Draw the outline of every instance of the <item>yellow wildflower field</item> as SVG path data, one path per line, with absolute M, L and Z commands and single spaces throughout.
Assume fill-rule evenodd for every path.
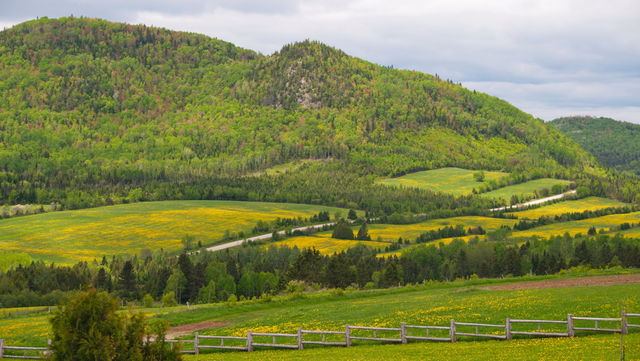
M 249 232 L 258 221 L 272 221 L 278 218 L 309 217 L 322 211 L 347 213 L 338 208 L 310 205 L 275 203 L 224 201 L 165 201 L 163 202 L 146 202 L 70 211 L 54 212 L 0 220 L 0 251 L 22 251 L 34 259 L 52 261 L 65 264 L 92 260 L 107 255 L 128 253 L 135 254 L 144 249 L 155 249 L 176 250 L 181 249 L 183 237 L 188 234 L 204 244 L 211 244 L 221 240 L 226 230 Z
M 399 225 L 375 224 L 369 226 L 369 233 L 372 239 L 376 240 L 381 239 L 387 241 L 397 241 L 400 237 L 404 239 L 415 240 L 421 234 L 426 232 L 443 228 L 449 226 L 455 227 L 461 225 L 466 229 L 472 227 L 476 227 L 480 226 L 486 230 L 494 230 L 500 228 L 503 224 L 512 227 L 518 220 L 477 216 L 463 216 L 461 217 L 443 218 L 435 219 L 415 224 Z
M 624 223 L 636 224 L 640 223 L 640 212 L 634 212 L 625 214 L 616 214 L 582 220 L 576 221 L 564 222 L 547 225 L 513 233 L 512 237 L 524 237 L 537 236 L 545 238 L 556 235 L 561 235 L 568 233 L 572 236 L 579 233 L 586 235 L 590 227 L 595 227 L 597 231 L 604 230 L 609 232 L 613 228 L 617 227 Z
M 629 204 L 615 200 L 599 197 L 588 197 L 582 199 L 566 201 L 538 208 L 517 212 L 509 213 L 521 219 L 537 219 L 543 216 L 551 217 L 553 216 L 570 213 L 578 213 L 586 211 L 592 211 L 615 207 L 623 207 Z
M 389 246 L 389 242 L 394 242 L 400 239 L 414 241 L 420 234 L 450 226 L 462 225 L 465 229 L 480 226 L 486 230 L 490 231 L 501 227 L 502 225 L 513 226 L 517 221 L 513 219 L 508 219 L 474 216 L 464 216 L 458 217 L 435 219 L 419 223 L 402 225 L 382 224 L 374 224 L 368 225 L 369 233 L 372 241 L 354 241 L 342 240 L 331 238 L 331 232 L 321 232 L 311 236 L 297 236 L 275 243 L 277 245 L 302 248 L 309 248 L 314 247 L 319 250 L 324 254 L 329 254 L 342 251 L 361 243 L 376 248 L 382 249 Z M 467 241 L 477 236 L 465 236 L 461 237 L 447 238 L 435 242 L 448 244 L 455 239 L 462 239 Z M 358 226 L 353 227 L 354 235 L 358 230 Z M 386 254 L 380 257 L 390 256 Z
M 359 244 L 363 244 L 376 249 L 383 249 L 390 244 L 386 242 L 368 241 L 346 240 L 331 238 L 331 233 L 325 232 L 310 236 L 299 236 L 291 238 L 275 243 L 280 246 L 304 248 L 315 248 L 323 254 L 330 254 L 342 252 Z

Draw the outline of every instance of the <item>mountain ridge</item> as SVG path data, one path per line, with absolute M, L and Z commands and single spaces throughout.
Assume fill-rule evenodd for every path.
M 0 122 L 5 130 L 0 157 L 4 186 L 0 188 L 0 201 L 7 203 L 59 203 L 71 207 L 141 200 L 180 199 L 238 199 L 305 202 L 365 207 L 388 202 L 384 212 L 418 209 L 397 202 L 398 190 L 366 191 L 386 199 L 380 202 L 354 195 L 373 186 L 373 178 L 447 166 L 501 170 L 518 173 L 525 179 L 549 176 L 600 183 L 605 175 L 593 157 L 555 129 L 499 99 L 416 71 L 390 69 L 350 56 L 340 50 L 311 40 L 288 45 L 268 57 L 207 36 L 84 18 L 36 19 L 0 33 Z M 307 159 L 325 159 L 280 176 L 242 177 L 277 165 Z M 332 179 L 332 185 L 321 184 L 315 178 Z M 601 193 L 612 186 L 604 184 Z

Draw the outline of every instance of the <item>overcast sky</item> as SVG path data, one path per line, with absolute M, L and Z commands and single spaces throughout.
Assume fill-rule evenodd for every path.
M 375 63 L 426 72 L 459 82 L 467 87 L 495 95 L 546 121 L 564 115 L 583 115 L 604 116 L 640 123 L 640 0 L 309 0 L 56 0 L 0 0 L 0 28 L 38 17 L 86 16 L 202 33 L 268 54 L 275 52 L 285 44 L 306 39 L 318 40 Z

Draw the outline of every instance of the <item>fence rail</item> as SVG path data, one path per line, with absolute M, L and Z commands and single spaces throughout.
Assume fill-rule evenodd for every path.
M 424 325 L 408 325 L 403 322 L 398 328 L 390 327 L 378 327 L 345 325 L 345 331 L 306 330 L 299 328 L 296 334 L 278 333 L 255 333 L 249 330 L 246 336 L 212 336 L 195 334 L 193 340 L 168 340 L 172 347 L 176 344 L 193 344 L 193 350 L 183 350 L 180 352 L 198 354 L 203 350 L 219 349 L 252 352 L 255 347 L 297 349 L 302 350 L 305 345 L 336 346 L 348 347 L 352 345 L 354 340 L 399 343 L 405 344 L 409 341 L 433 341 L 456 342 L 458 336 L 502 339 L 509 340 L 514 336 L 574 337 L 577 331 L 612 332 L 623 334 L 628 333 L 630 328 L 640 328 L 640 325 L 629 323 L 628 318 L 640 318 L 640 313 L 627 313 L 623 310 L 619 318 L 591 317 L 576 317 L 569 314 L 565 320 L 546 320 L 506 319 L 504 324 L 496 324 L 461 322 L 450 320 L 449 326 Z M 43 359 L 50 351 L 50 347 L 7 346 L 2 338 L 0 340 L 0 358 L 31 359 Z M 566 332 L 549 332 L 541 330 L 541 325 L 557 325 L 566 326 Z M 537 325 L 537 330 L 512 330 L 515 324 L 530 325 Z M 599 322 L 619 323 L 621 328 L 601 328 Z M 504 329 L 504 334 L 481 333 L 480 329 Z M 578 327 L 574 326 L 574 321 L 587 322 L 594 322 L 594 327 Z M 425 330 L 424 336 L 418 336 L 414 334 L 408 334 L 408 330 Z M 322 340 L 304 340 L 305 335 L 321 336 Z M 448 337 L 430 335 L 429 331 L 438 331 L 442 333 L 448 333 Z M 277 338 L 284 338 L 293 339 L 292 343 L 279 343 Z M 255 342 L 255 338 L 271 338 L 271 342 Z M 476 332 L 460 332 L 459 328 L 474 328 Z M 242 341 L 240 345 L 227 345 L 224 341 Z M 387 336 L 391 333 L 398 333 L 398 338 Z M 206 342 L 219 340 L 219 344 L 211 344 Z M 385 332 L 384 337 L 379 337 L 378 332 Z M 328 342 L 327 336 L 337 336 Z M 357 335 L 353 335 L 353 331 L 362 331 Z M 344 337 L 344 342 L 335 339 Z M 362 336 L 363 331 L 368 332 L 366 336 Z M 22 351 L 22 356 L 16 353 Z

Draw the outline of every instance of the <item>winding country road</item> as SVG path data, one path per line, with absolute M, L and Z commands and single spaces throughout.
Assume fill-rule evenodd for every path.
M 489 209 L 492 211 L 497 211 L 509 209 L 516 209 L 544 203 L 555 200 L 561 199 L 569 195 L 575 194 L 575 189 L 561 194 L 538 199 L 515 205 Z M 206 248 L 206 251 L 214 252 L 242 245 L 243 243 L 270 239 L 273 233 L 269 233 L 230 242 L 217 245 Z M 323 224 L 313 225 L 295 228 L 291 231 L 304 231 L 308 229 L 314 230 L 322 228 L 326 226 L 331 226 L 335 224 L 335 221 Z M 280 235 L 285 235 L 285 230 L 276 232 Z
M 547 197 L 533 200 L 528 202 L 523 203 L 514 205 L 490 209 L 492 211 L 497 211 L 509 209 L 517 209 L 540 204 L 555 200 L 561 199 L 569 195 L 576 194 L 576 190 L 570 190 L 570 191 L 552 196 Z

